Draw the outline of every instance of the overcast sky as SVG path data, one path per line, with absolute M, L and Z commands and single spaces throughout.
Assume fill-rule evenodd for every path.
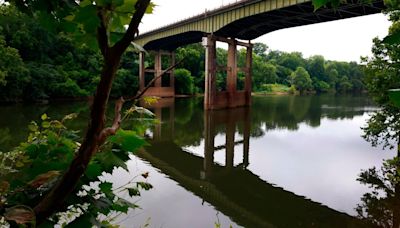
M 380 14 L 366 16 L 305 26 L 280 30 L 264 35 L 252 42 L 262 42 L 268 45 L 271 49 L 285 51 L 289 52 L 294 51 L 302 52 L 305 57 L 313 55 L 323 55 L 326 59 L 344 61 L 355 61 L 359 62 L 361 56 L 370 55 L 370 51 L 372 44 L 372 39 L 377 36 L 384 37 L 387 33 L 390 23 L 384 15 Z M 157 6 L 152 14 L 145 16 L 139 30 L 142 33 L 177 21 L 203 12 L 207 9 L 209 10 L 234 1 L 236 0 L 152 0 Z

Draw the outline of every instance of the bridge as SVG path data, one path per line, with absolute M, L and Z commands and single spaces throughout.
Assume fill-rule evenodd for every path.
M 173 51 L 181 46 L 202 41 L 206 50 L 205 71 L 205 90 L 204 109 L 211 109 L 244 106 L 249 105 L 251 100 L 252 45 L 250 41 L 264 34 L 281 29 L 342 19 L 378 13 L 384 8 L 383 0 L 373 0 L 369 3 L 360 3 L 364 1 L 352 0 L 335 8 L 322 8 L 315 11 L 311 1 L 307 0 L 242 0 L 211 11 L 207 11 L 194 17 L 147 32 L 138 36 L 134 42 L 155 53 L 155 60 L 154 69 L 146 69 L 144 63 L 144 51 L 139 54 L 139 74 L 140 88 L 143 89 L 145 85 L 145 73 L 152 73 L 155 77 L 163 72 L 162 56 L 169 56 L 171 65 L 175 63 Z M 166 97 L 174 96 L 174 75 L 172 69 L 169 73 L 169 86 L 162 86 L 162 79 L 156 80 L 153 87 L 147 91 L 147 95 Z M 228 57 L 227 66 L 218 66 L 216 62 L 216 41 L 228 43 Z M 216 75 L 217 71 L 226 71 L 226 91 L 218 92 L 216 88 Z M 237 67 L 237 46 L 242 46 L 247 49 L 246 60 L 246 65 L 242 67 Z M 242 91 L 237 91 L 237 72 L 243 72 L 245 76 L 245 85 Z

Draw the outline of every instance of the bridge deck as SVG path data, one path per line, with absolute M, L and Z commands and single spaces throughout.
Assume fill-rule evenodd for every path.
M 202 37 L 206 34 L 214 34 L 218 36 L 235 38 L 245 40 L 252 40 L 264 34 L 280 29 L 323 22 L 354 17 L 378 13 L 384 8 L 383 0 L 377 0 L 367 4 L 349 1 L 335 9 L 329 8 L 322 8 L 316 11 L 309 0 L 242 0 L 212 11 L 207 11 L 194 17 L 156 29 L 152 31 L 142 34 L 135 39 L 135 42 L 149 50 L 173 50 L 180 46 L 191 43 L 200 42 Z

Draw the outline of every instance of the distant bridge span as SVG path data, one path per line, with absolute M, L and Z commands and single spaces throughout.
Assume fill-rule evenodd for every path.
M 147 50 L 157 51 L 155 62 L 155 69 L 144 69 L 144 57 L 142 52 L 139 76 L 141 88 L 144 88 L 144 77 L 146 72 L 157 74 L 161 74 L 161 55 L 168 53 L 174 59 L 172 51 L 181 46 L 202 41 L 206 37 L 203 43 L 206 48 L 206 61 L 205 109 L 211 109 L 249 105 L 251 93 L 251 67 L 252 61 L 251 57 L 252 47 L 250 41 L 267 33 L 281 29 L 336 20 L 378 13 L 384 9 L 383 0 L 374 0 L 370 3 L 361 3 L 357 0 L 350 0 L 347 4 L 342 4 L 335 9 L 322 7 L 315 12 L 310 0 L 242 0 L 211 11 L 206 11 L 199 15 L 139 35 L 134 42 L 142 46 Z M 215 45 L 216 40 L 229 43 L 228 56 L 228 66 L 216 66 Z M 161 87 L 161 80 L 156 81 L 154 87 L 149 91 L 149 95 L 174 96 L 173 71 L 171 71 L 170 87 Z M 216 70 L 227 70 L 227 93 L 216 92 L 215 81 Z M 245 46 L 248 50 L 246 67 L 239 69 L 236 63 L 236 51 L 237 45 Z M 236 91 L 237 72 L 243 71 L 246 76 L 244 91 Z M 249 43 L 236 40 L 249 40 Z M 292 37 L 294 43 L 297 37 Z

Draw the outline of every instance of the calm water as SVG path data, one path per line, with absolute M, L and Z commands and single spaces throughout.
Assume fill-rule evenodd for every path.
M 114 182 L 114 187 L 127 183 L 132 177 L 144 172 L 150 172 L 148 180 L 155 188 L 134 199 L 126 198 L 140 205 L 141 209 L 131 210 L 127 216 L 120 216 L 117 220 L 125 227 L 142 227 L 147 223 L 152 227 L 214 227 L 217 222 L 223 227 L 338 227 L 362 227 L 356 217 L 355 207 L 361 202 L 362 195 L 371 190 L 356 180 L 360 171 L 376 166 L 381 166 L 382 160 L 394 156 L 394 152 L 373 148 L 361 138 L 362 132 L 361 127 L 365 125 L 368 114 L 376 109 L 370 101 L 364 97 L 342 96 L 316 96 L 300 97 L 272 96 L 270 97 L 254 97 L 252 107 L 206 112 L 202 111 L 202 99 L 178 99 L 163 100 L 152 109 L 162 122 L 148 131 L 147 136 L 151 145 L 128 161 L 129 172 L 118 168 L 113 174 L 102 177 Z M 87 103 L 58 103 L 44 106 L 32 105 L 0 106 L 0 150 L 7 150 L 26 137 L 26 127 L 30 120 L 37 119 L 44 112 L 55 119 L 72 112 L 81 112 L 80 117 L 71 127 L 77 129 L 84 127 L 87 114 Z

